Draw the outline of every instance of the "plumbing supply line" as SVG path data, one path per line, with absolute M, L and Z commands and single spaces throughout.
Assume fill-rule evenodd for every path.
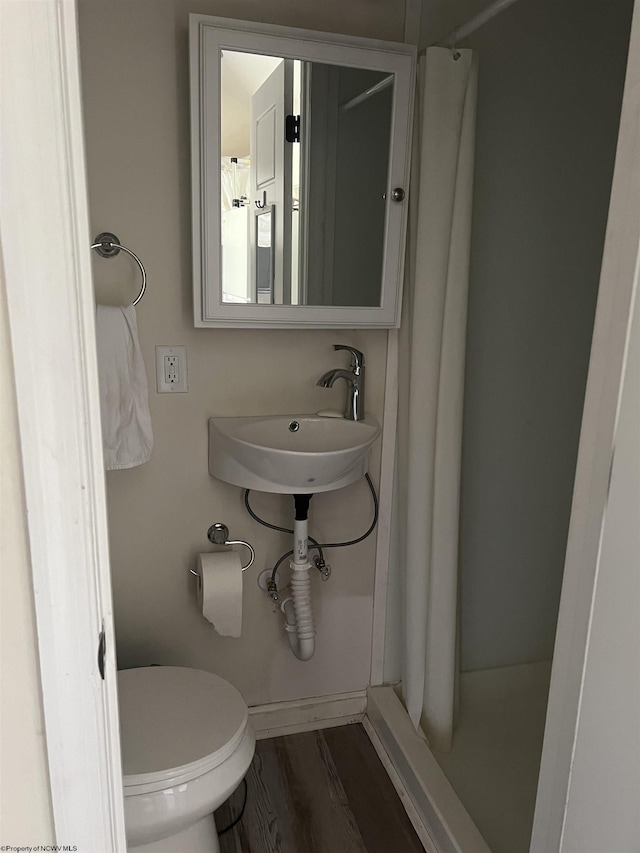
M 370 526 L 365 533 L 355 539 L 344 542 L 328 543 L 320 543 L 318 547 L 321 548 L 347 547 L 358 543 L 367 538 L 373 531 L 377 525 L 379 514 L 379 501 L 372 481 L 368 473 L 365 473 L 365 478 L 369 487 L 372 496 L 374 508 L 374 516 Z
M 246 510 L 253 519 L 262 525 L 270 529 L 292 535 L 294 533 L 293 529 L 287 528 L 273 524 L 262 519 L 256 514 L 250 505 L 249 500 L 250 489 L 245 489 L 244 496 L 244 502 Z M 308 539 L 319 552 L 320 557 L 323 558 L 322 548 L 313 537 L 308 537 Z M 278 565 L 294 552 L 290 551 L 282 557 L 278 563 Z
M 377 524 L 379 516 L 379 501 L 370 477 L 367 472 L 365 477 L 373 498 L 374 510 L 374 515 L 372 523 L 365 533 L 355 539 L 344 542 L 332 543 L 317 543 L 315 539 L 309 538 L 313 545 L 313 547 L 318 549 L 320 558 L 324 560 L 322 549 L 330 547 L 346 547 L 360 542 L 367 538 L 373 531 Z M 283 532 L 293 532 L 283 528 L 279 528 L 264 521 L 257 516 L 251 509 L 248 503 L 248 498 L 249 490 L 245 490 L 245 505 L 253 518 L 260 523 L 270 528 L 279 530 Z M 272 582 L 276 583 L 277 572 L 280 566 L 287 558 L 293 554 L 293 551 L 288 551 L 279 558 L 274 566 L 271 577 Z
M 349 541 L 334 543 L 319 543 L 312 537 L 307 537 L 312 544 L 312 547 L 318 550 L 320 558 L 324 560 L 324 557 L 322 549 L 328 547 L 346 547 L 358 543 L 368 537 L 372 532 L 377 524 L 379 513 L 379 503 L 377 495 L 371 479 L 367 472 L 365 478 L 369 487 L 373 500 L 374 508 L 374 518 L 368 530 L 361 536 Z M 245 507 L 252 518 L 263 526 L 276 531 L 286 533 L 293 535 L 294 531 L 291 529 L 278 526 L 264 520 L 257 515 L 250 505 L 249 500 L 250 489 L 245 489 L 244 498 Z M 279 558 L 274 567 L 272 574 L 272 580 L 275 582 L 277 570 L 281 564 L 286 559 L 293 554 L 293 551 L 288 551 Z

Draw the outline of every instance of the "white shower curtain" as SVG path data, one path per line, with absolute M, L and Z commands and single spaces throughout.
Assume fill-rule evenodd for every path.
M 473 174 L 477 64 L 471 51 L 429 47 L 421 67 L 422 82 L 419 151 L 419 193 L 409 241 L 414 248 L 400 344 L 400 416 L 398 477 L 396 486 L 399 558 L 405 569 L 405 642 L 403 692 L 406 707 L 415 727 L 421 726 L 432 747 L 446 751 L 451 748 L 456 677 L 459 502 L 466 325 Z

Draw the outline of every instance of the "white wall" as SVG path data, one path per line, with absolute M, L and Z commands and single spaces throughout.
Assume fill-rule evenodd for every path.
M 567 853 L 602 850 L 625 853 L 640 849 L 640 648 L 640 574 L 638 570 L 640 541 L 640 299 L 636 299 L 618 424 L 607 508 L 605 513 L 582 697 L 561 851 Z
M 152 461 L 139 468 L 108 474 L 111 553 L 119 663 L 123 667 L 153 663 L 187 665 L 215 671 L 239 687 L 250 704 L 363 688 L 369 679 L 375 536 L 352 548 L 328 552 L 334 573 L 329 584 L 313 578 L 318 637 L 316 657 L 309 663 L 297 662 L 288 650 L 280 616 L 254 582 L 256 574 L 290 547 L 287 537 L 259 527 L 243 511 L 241 490 L 214 480 L 207 472 L 207 418 L 211 416 L 306 411 L 342 406 L 345 388 L 321 389 L 314 384 L 324 370 L 348 361 L 330 348 L 333 342 L 351 343 L 366 352 L 368 374 L 367 409 L 382 419 L 387 334 L 383 331 L 194 330 L 191 297 L 188 45 L 188 12 L 211 13 L 397 40 L 402 40 L 404 4 L 398 0 L 339 2 L 303 5 L 287 0 L 267 7 L 255 0 L 207 2 L 187 0 L 138 0 L 131 2 L 80 0 L 79 11 L 90 203 L 93 232 L 112 230 L 143 259 L 149 274 L 149 290 L 137 309 L 142 350 L 151 384 L 150 403 L 156 441 Z M 257 566 L 245 576 L 243 636 L 239 639 L 220 638 L 197 611 L 194 579 L 188 572 L 198 552 L 210 550 L 205 531 L 214 520 L 227 523 L 234 538 L 248 538 L 257 550 Z M 310 533 L 320 539 L 345 540 L 367 529 L 372 507 L 364 480 L 340 492 L 313 497 Z M 187 345 L 190 389 L 187 395 L 156 395 L 153 373 L 154 345 Z M 135 274 L 125 259 L 96 259 L 93 265 L 99 300 L 113 301 L 118 276 L 135 286 Z M 280 524 L 292 518 L 292 500 L 255 494 L 254 509 Z M 372 474 L 377 482 L 380 445 L 372 453 Z
M 632 1 L 520 0 L 470 37 L 468 44 L 478 51 L 480 67 L 463 451 L 461 547 L 462 665 L 466 670 L 551 658 L 565 551 L 579 433 L 623 85 Z
M 44 731 L 30 561 L 27 534 L 15 393 L 4 284 L 0 262 L 0 515 L 0 542 L 2 571 L 0 575 L 0 767 L 0 838 L 3 844 L 30 846 L 55 843 L 51 807 L 48 769 Z

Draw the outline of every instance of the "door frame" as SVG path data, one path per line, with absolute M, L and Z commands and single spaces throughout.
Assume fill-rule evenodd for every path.
M 115 651 L 94 321 L 95 305 L 92 281 L 76 9 L 75 0 L 29 0 L 0 3 L 2 103 L 0 193 L 0 232 L 16 388 L 50 786 L 56 844 L 81 851 L 126 851 L 118 718 Z M 98 673 L 98 641 L 102 629 L 106 639 L 105 679 Z
M 57 843 L 106 852 L 126 850 L 124 825 L 105 488 L 101 446 L 92 286 L 75 0 L 35 0 L 1 4 L 3 96 L 2 115 L 2 193 L 0 197 L 0 223 L 17 391 L 51 790 Z M 560 851 L 581 693 L 601 531 L 623 371 L 632 294 L 640 259 L 640 225 L 637 198 L 640 163 L 640 19 L 636 2 L 615 172 L 587 389 L 532 847 L 532 851 Z M 108 650 L 104 683 L 98 673 L 96 655 L 98 633 L 104 624 Z

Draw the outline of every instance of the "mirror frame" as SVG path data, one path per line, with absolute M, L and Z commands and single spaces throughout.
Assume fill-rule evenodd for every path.
M 196 327 L 340 328 L 345 327 L 389 328 L 400 326 L 401 303 L 408 210 L 409 169 L 413 104 L 416 74 L 416 47 L 409 45 L 201 15 L 190 14 L 191 121 L 192 125 L 192 225 L 194 312 Z M 381 296 L 380 306 L 370 307 L 287 305 L 244 303 L 225 303 L 221 301 L 220 122 L 220 56 L 223 49 L 251 52 L 390 73 L 395 76 L 387 192 L 388 201 L 385 228 Z M 405 196 L 403 202 L 390 201 L 390 190 L 396 187 L 404 188 Z

